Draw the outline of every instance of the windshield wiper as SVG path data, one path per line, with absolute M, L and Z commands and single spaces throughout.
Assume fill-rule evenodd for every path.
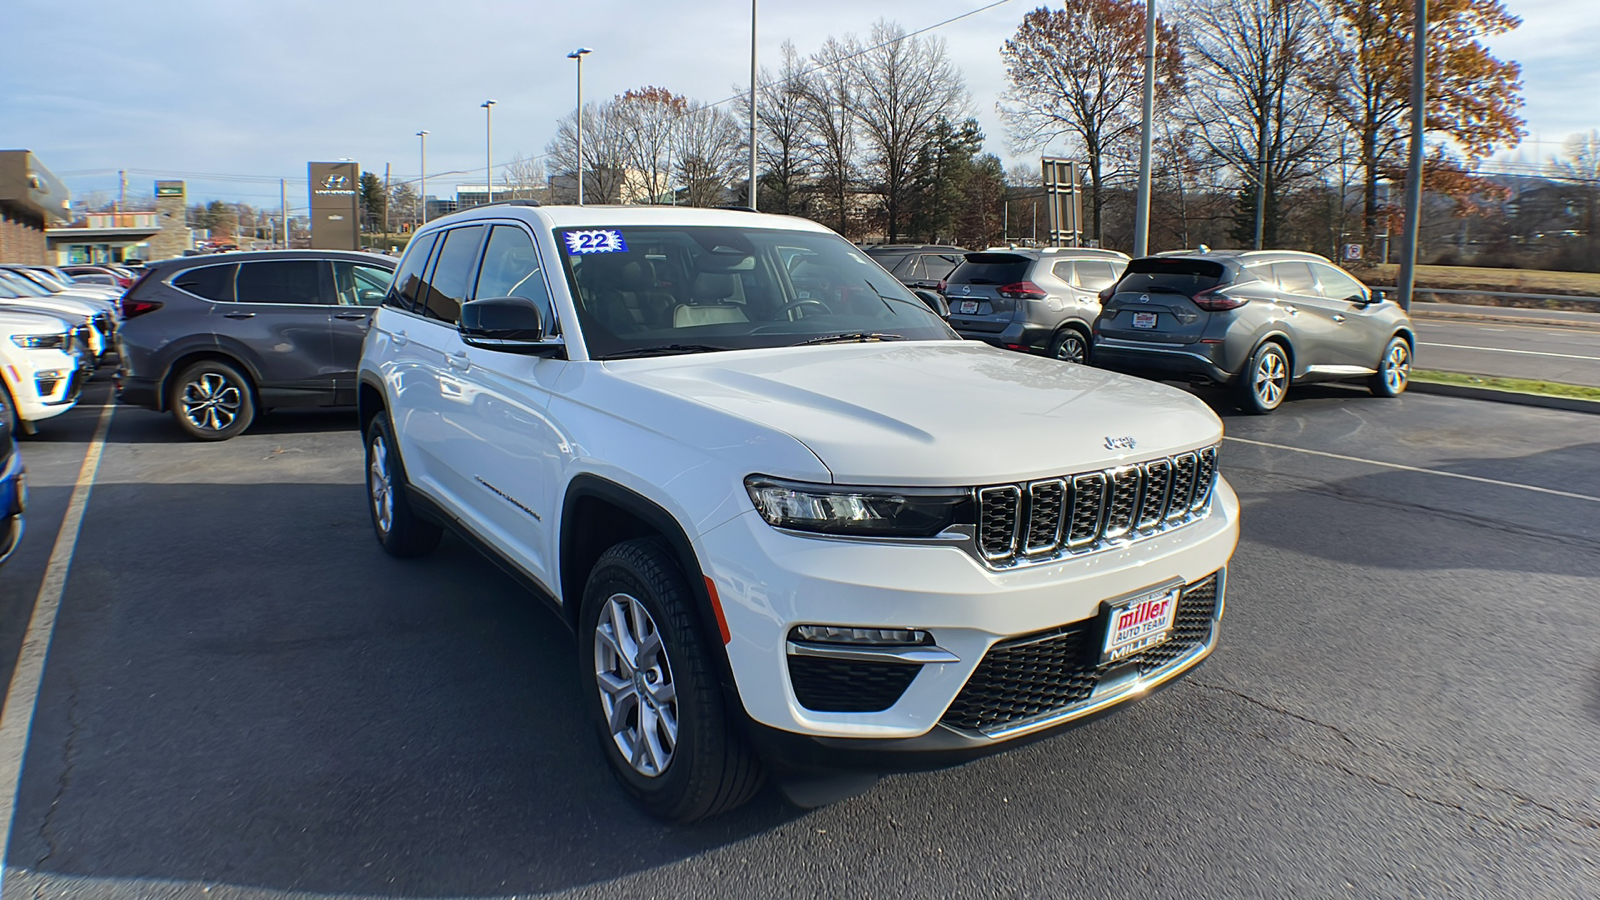
M 809 339 L 799 342 L 793 346 L 833 343 L 864 342 L 903 340 L 903 335 L 871 332 L 853 332 L 830 335 Z
M 598 357 L 602 361 L 668 355 L 724 351 L 732 348 L 718 346 L 695 344 L 669 344 L 622 351 Z

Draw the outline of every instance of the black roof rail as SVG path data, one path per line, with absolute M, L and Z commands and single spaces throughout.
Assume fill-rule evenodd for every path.
M 480 204 L 467 209 L 479 208 L 483 206 L 501 206 L 499 205 L 530 207 L 540 207 L 541 205 L 538 201 L 529 199 L 510 199 L 488 202 L 490 203 Z

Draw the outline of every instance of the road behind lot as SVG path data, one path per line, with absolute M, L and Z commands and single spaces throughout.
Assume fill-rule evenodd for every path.
M 1493 322 L 1477 323 L 1418 317 L 1416 321 L 1419 343 L 1416 364 L 1418 368 L 1545 381 L 1600 387 L 1600 329 Z M 1594 316 L 1596 324 L 1600 326 L 1600 316 Z
M 747 808 L 699 827 L 667 827 L 639 815 L 612 785 L 581 711 L 571 641 L 552 618 L 478 555 L 452 539 L 431 559 L 399 563 L 378 551 L 365 514 L 359 442 L 348 414 L 284 415 L 225 445 L 183 442 L 167 419 L 130 408 L 116 411 L 61 605 L 7 851 L 6 896 L 84 897 L 497 896 L 549 893 L 592 896 L 1596 897 L 1600 883 L 1600 418 L 1419 394 L 1388 402 L 1333 386 L 1302 390 L 1273 418 L 1230 417 L 1222 467 L 1245 501 L 1244 534 L 1231 574 L 1222 649 L 1188 680 L 1091 727 L 951 771 L 886 779 L 866 795 L 809 813 L 789 808 L 769 789 Z M 93 387 L 85 405 L 23 444 L 35 499 L 27 542 L 0 575 L 0 662 L 9 670 L 105 389 Z

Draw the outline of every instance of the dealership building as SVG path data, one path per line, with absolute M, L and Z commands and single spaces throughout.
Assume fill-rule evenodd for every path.
M 46 231 L 71 220 L 70 197 L 67 187 L 27 150 L 2 150 L 0 154 L 0 262 L 42 265 L 56 262 L 49 248 Z

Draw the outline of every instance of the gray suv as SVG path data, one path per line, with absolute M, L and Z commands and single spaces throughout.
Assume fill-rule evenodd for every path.
M 1044 249 L 994 249 L 969 253 L 949 277 L 944 293 L 950 307 L 949 324 L 964 338 L 980 340 L 1007 349 L 1044 354 L 1068 362 L 1083 363 L 1088 360 L 1092 324 L 1100 309 L 1099 293 L 1116 282 L 1129 258 L 1120 252 L 1082 248 L 1048 248 Z
M 1095 328 L 1093 352 L 1096 365 L 1169 379 L 1226 385 L 1235 389 L 1240 406 L 1248 412 L 1268 413 L 1280 406 L 1291 383 L 1362 378 L 1376 396 L 1397 397 L 1407 386 L 1415 345 L 1414 329 L 1405 312 L 1323 257 L 1297 251 L 1202 251 L 1173 252 L 1133 260 L 1118 283 L 1108 292 Z
M 226 440 L 247 429 L 259 408 L 356 405 L 356 370 L 372 313 L 388 292 L 396 260 L 368 253 L 311 250 L 221 254 L 167 260 L 145 266 L 145 276 L 122 298 L 124 320 L 117 336 L 120 364 L 115 382 L 121 402 L 171 413 L 181 429 L 199 440 Z

